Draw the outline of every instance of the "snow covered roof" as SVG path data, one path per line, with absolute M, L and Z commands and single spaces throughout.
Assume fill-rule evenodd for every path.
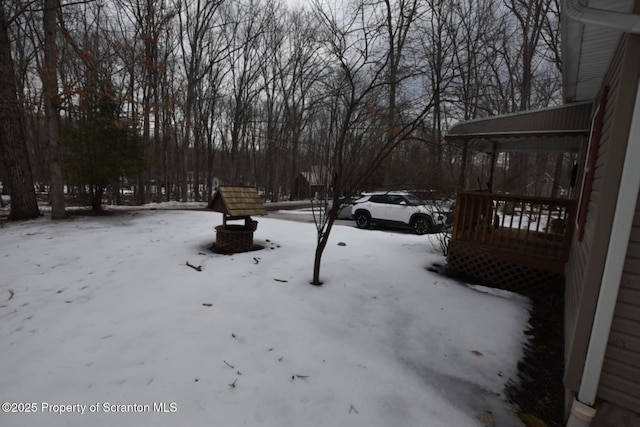
M 221 186 L 208 204 L 207 208 L 222 213 L 227 216 L 234 217 L 245 217 L 253 215 L 266 215 L 267 213 L 263 201 L 255 187 L 225 186 Z
M 492 151 L 494 143 L 498 152 L 578 152 L 582 145 L 584 138 L 588 137 L 592 107 L 592 102 L 583 102 L 562 106 L 502 115 L 459 123 L 453 126 L 445 138 L 450 141 L 469 141 L 469 149 L 488 152 Z

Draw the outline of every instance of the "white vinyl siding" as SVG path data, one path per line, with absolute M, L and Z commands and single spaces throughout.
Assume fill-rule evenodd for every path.
M 600 387 L 598 394 L 601 398 L 631 410 L 637 411 L 640 406 L 640 197 L 636 209 L 619 292 L 601 378 Z

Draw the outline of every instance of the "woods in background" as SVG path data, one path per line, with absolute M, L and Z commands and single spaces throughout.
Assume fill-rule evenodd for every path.
M 12 214 L 16 219 L 34 216 L 34 186 L 48 194 L 55 212 L 64 201 L 62 191 L 83 197 L 97 210 L 105 197 L 120 203 L 124 189 L 134 191 L 135 202 L 209 200 L 218 182 L 236 185 L 256 185 L 270 201 L 294 197 L 296 177 L 315 168 L 326 171 L 325 182 L 336 190 L 411 189 L 455 191 L 460 167 L 460 148 L 442 139 L 448 127 L 458 121 L 552 105 L 561 100 L 560 57 L 558 50 L 559 1 L 555 0 L 356 0 L 340 2 L 317 0 L 295 6 L 278 0 L 87 0 L 3 0 L 1 4 L 0 71 L 2 91 L 0 102 L 0 180 L 12 199 Z M 522 171 L 557 163 L 558 159 L 513 154 L 501 160 L 504 191 L 528 189 L 539 176 L 523 177 Z M 470 161 L 471 170 L 483 168 L 483 154 Z

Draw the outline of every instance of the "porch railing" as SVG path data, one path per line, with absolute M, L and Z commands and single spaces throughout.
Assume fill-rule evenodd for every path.
M 457 195 L 452 236 L 452 241 L 471 242 L 490 248 L 511 251 L 523 255 L 534 255 L 561 261 L 565 261 L 568 255 L 575 220 L 576 200 L 498 194 L 483 192 L 459 192 Z

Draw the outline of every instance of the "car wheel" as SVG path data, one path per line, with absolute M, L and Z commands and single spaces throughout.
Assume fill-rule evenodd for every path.
M 360 228 L 367 228 L 369 227 L 371 222 L 371 218 L 368 212 L 364 211 L 359 211 L 355 213 L 354 219 L 357 227 Z
M 413 230 L 416 234 L 421 235 L 428 233 L 432 227 L 432 222 L 426 217 L 421 216 L 415 217 L 412 221 L 411 226 Z

